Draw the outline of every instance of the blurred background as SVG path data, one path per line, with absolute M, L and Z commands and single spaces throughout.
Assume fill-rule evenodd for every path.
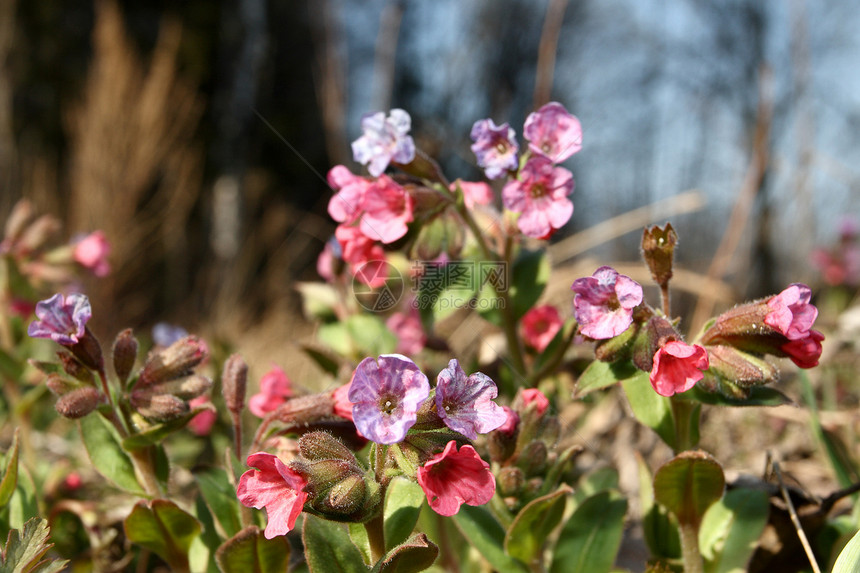
M 584 150 L 566 163 L 576 178 L 574 219 L 555 238 L 551 253 L 556 266 L 580 264 L 557 290 L 569 299 L 569 282 L 604 263 L 636 263 L 642 224 L 672 221 L 678 231 L 685 306 L 702 316 L 732 301 L 778 292 L 789 282 L 821 283 L 821 271 L 810 263 L 815 246 L 836 244 L 842 222 L 860 212 L 860 8 L 855 3 L 790 0 L 445 0 L 434 1 L 252 0 L 161 2 L 146 0 L 0 0 L 0 217 L 21 197 L 31 198 L 39 211 L 61 216 L 70 235 L 102 228 L 113 246 L 111 276 L 86 285 L 101 327 L 111 335 L 124 326 L 143 328 L 163 319 L 236 345 L 255 337 L 261 352 L 274 359 L 291 350 L 282 343 L 313 332 L 302 317 L 295 282 L 317 279 L 314 261 L 335 228 L 325 209 L 331 195 L 324 178 L 331 165 L 345 164 L 358 173 L 349 151 L 363 113 L 400 106 L 412 115 L 415 141 L 453 177 L 480 180 L 468 140 L 472 122 L 485 117 L 510 124 L 520 135 L 526 114 L 550 100 L 562 102 L 584 125 Z

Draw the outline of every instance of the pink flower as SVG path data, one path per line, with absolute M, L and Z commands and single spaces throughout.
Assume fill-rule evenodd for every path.
M 73 293 L 64 298 L 63 294 L 56 294 L 47 300 L 41 301 L 36 304 L 35 314 L 39 320 L 33 321 L 28 328 L 28 336 L 35 338 L 49 338 L 62 345 L 69 346 L 76 345 L 86 332 L 86 325 L 92 314 L 90 302 L 84 294 Z
M 103 277 L 109 274 L 110 270 L 110 266 L 107 260 L 111 250 L 110 245 L 105 236 L 104 232 L 99 230 L 91 233 L 79 241 L 75 243 L 73 256 L 74 260 L 86 268 L 90 270 L 98 277 Z
M 351 384 L 347 383 L 335 389 L 332 393 L 332 398 L 334 402 L 333 409 L 333 414 L 353 422 L 353 404 L 348 397 L 349 391 Z
M 188 426 L 195 435 L 199 436 L 205 436 L 209 434 L 217 419 L 217 413 L 212 409 L 208 409 L 200 412 L 189 421 Z M 201 406 L 209 402 L 209 398 L 205 395 L 201 395 L 189 401 L 189 405 L 192 409 L 196 407 Z
M 410 163 L 414 159 L 415 153 L 415 146 L 412 137 L 408 135 L 411 128 L 411 118 L 407 112 L 401 109 L 392 109 L 387 118 L 383 112 L 377 112 L 363 116 L 361 123 L 363 135 L 352 143 L 353 156 L 356 162 L 367 165 L 369 173 L 376 177 L 383 173 L 391 161 L 402 164 Z
M 316 268 L 319 275 L 327 282 L 333 282 L 337 273 L 340 256 L 341 247 L 339 243 L 336 239 L 330 239 L 326 243 L 317 260 Z
M 365 191 L 363 207 L 364 211 L 360 218 L 360 229 L 363 234 L 368 237 L 386 244 L 393 242 L 403 237 L 408 231 L 407 224 L 413 220 L 413 199 L 404 189 L 388 176 L 381 175 L 367 187 Z
M 506 416 L 506 419 L 504 423 L 495 430 L 511 437 L 516 430 L 520 420 L 518 414 L 510 408 L 506 406 L 501 406 Z M 547 409 L 545 405 L 544 410 Z M 547 405 L 548 407 L 548 400 Z
M 471 147 L 472 151 L 476 154 L 478 165 L 484 168 L 488 179 L 497 179 L 503 177 L 507 171 L 515 171 L 518 166 L 518 145 L 515 139 L 515 131 L 506 123 L 497 127 L 491 119 L 478 120 L 473 126 L 470 135 L 474 143 Z
M 404 356 L 396 354 L 380 355 L 378 359 L 366 358 L 357 366 L 351 382 L 348 397 L 353 404 L 353 420 L 359 432 L 370 440 L 382 444 L 393 444 L 403 440 L 408 430 L 416 423 L 418 406 L 429 396 L 430 385 L 427 378 L 412 361 Z
M 464 445 L 457 451 L 456 442 L 451 440 L 442 452 L 435 455 L 417 471 L 417 481 L 424 491 L 431 509 L 443 516 L 451 516 L 456 514 L 463 503 L 474 506 L 483 505 L 491 499 L 495 491 L 495 479 L 489 468 L 489 464 L 482 459 L 471 445 Z
M 396 353 L 407 355 L 415 354 L 421 351 L 425 346 L 427 339 L 416 307 L 413 311 L 408 313 L 398 312 L 391 315 L 386 321 L 386 326 L 394 333 L 397 338 L 397 342 Z
M 554 167 L 551 161 L 541 156 L 536 156 L 529 159 L 520 171 L 519 179 L 508 182 L 502 190 L 502 198 L 505 209 L 522 213 L 517 222 L 518 229 L 526 235 L 535 238 L 548 238 L 557 229 L 567 223 L 573 213 L 574 207 L 568 196 L 573 192 L 574 186 L 572 175 L 568 170 L 560 167 Z
M 655 353 L 650 378 L 651 385 L 657 393 L 663 396 L 669 396 L 689 390 L 704 376 L 703 371 L 709 367 L 709 362 L 706 350 L 700 345 L 688 345 L 679 341 L 672 341 L 667 343 Z
M 437 378 L 435 401 L 438 415 L 449 428 L 473 440 L 477 438 L 477 434 L 485 434 L 504 424 L 507 418 L 502 408 L 494 403 L 498 390 L 494 381 L 480 371 L 467 376 L 456 359 L 451 359 L 447 368 L 440 372 Z
M 815 330 L 810 329 L 806 337 L 789 341 L 781 346 L 781 349 L 798 367 L 806 369 L 817 366 L 822 352 L 822 342 L 824 338 L 823 334 Z
M 633 322 L 633 309 L 642 302 L 643 294 L 642 288 L 637 282 L 607 266 L 596 269 L 592 276 L 578 279 L 573 283 L 571 289 L 577 293 L 574 299 L 575 317 L 580 326 L 580 333 L 594 339 L 606 339 L 615 337 L 625 331 Z
M 492 188 L 487 184 L 483 182 L 467 182 L 459 179 L 450 185 L 450 190 L 455 191 L 459 187 L 463 193 L 465 206 L 471 210 L 477 205 L 487 205 L 492 203 L 494 196 Z
M 550 102 L 528 116 L 524 126 L 524 138 L 530 142 L 529 147 L 533 153 L 547 157 L 554 163 L 560 163 L 582 149 L 582 129 L 579 120 L 568 112 L 560 103 Z
M 546 411 L 549 405 L 549 401 L 545 395 L 538 389 L 534 388 L 521 389 L 520 395 L 524 409 L 534 402 L 535 406 L 536 412 L 540 417 Z
M 804 284 L 794 283 L 777 295 L 770 298 L 767 302 L 770 312 L 765 316 L 764 321 L 767 325 L 784 335 L 790 340 L 796 340 L 806 338 L 811 327 L 818 315 L 817 307 L 809 303 L 811 296 L 811 289 Z
M 328 206 L 328 212 L 333 219 L 340 223 L 351 223 L 357 218 L 363 208 L 365 191 L 370 184 L 369 179 L 352 174 L 344 165 L 337 165 L 330 170 L 327 176 L 328 182 L 332 189 L 338 191 L 330 200 Z
M 544 305 L 530 309 L 523 317 L 521 323 L 521 332 L 525 344 L 533 348 L 538 352 L 543 352 L 560 330 L 563 324 L 562 320 L 557 309 L 551 305 Z
M 254 469 L 246 471 L 240 478 L 237 490 L 237 497 L 243 505 L 257 509 L 266 508 L 268 520 L 264 536 L 268 539 L 288 533 L 295 525 L 298 515 L 302 512 L 304 504 L 308 497 L 307 493 L 303 491 L 308 482 L 303 476 L 286 465 L 274 455 L 262 452 L 250 454 L 246 463 Z
M 255 415 L 262 418 L 268 413 L 276 409 L 288 399 L 292 396 L 291 381 L 283 370 L 279 366 L 274 366 L 262 376 L 260 383 L 260 392 L 251 397 L 248 404 L 250 411 Z
M 387 265 L 385 261 L 385 252 L 381 246 L 362 233 L 358 227 L 341 225 L 336 228 L 335 235 L 341 247 L 343 260 L 349 264 L 353 275 L 361 282 L 375 288 L 383 285 L 387 277 Z

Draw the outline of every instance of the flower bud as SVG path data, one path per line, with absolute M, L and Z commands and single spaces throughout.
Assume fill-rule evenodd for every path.
M 187 336 L 177 341 L 167 348 L 152 352 L 149 356 L 141 372 L 139 384 L 144 386 L 172 379 L 186 374 L 205 359 L 208 353 L 205 343 L 196 336 Z
M 131 329 L 126 329 L 119 333 L 114 342 L 112 351 L 114 370 L 121 383 L 125 384 L 134 366 L 138 350 L 138 342 L 134 336 Z
M 641 244 L 643 257 L 651 273 L 653 279 L 658 285 L 665 286 L 671 278 L 673 273 L 673 262 L 674 250 L 677 245 L 678 237 L 671 224 L 667 223 L 663 229 L 656 225 L 644 230 Z
M 89 328 L 85 328 L 84 336 L 80 337 L 77 343 L 70 345 L 65 345 L 80 362 L 85 366 L 98 372 L 103 372 L 104 368 L 104 364 L 102 352 L 100 344 Z
M 497 478 L 497 485 L 500 495 L 505 496 L 517 496 L 521 491 L 525 484 L 525 476 L 520 468 L 511 466 L 507 466 L 500 469 Z
M 246 394 L 248 366 L 239 354 L 232 354 L 224 364 L 222 375 L 222 391 L 228 410 L 234 414 L 238 415 L 244 408 Z
M 309 496 L 308 507 L 329 519 L 340 521 L 365 521 L 377 514 L 381 500 L 380 488 L 370 474 L 366 475 L 356 464 L 336 459 L 321 460 L 312 462 L 302 459 L 290 462 L 290 467 L 305 477 L 308 483 L 305 489 Z
M 653 367 L 653 360 L 654 354 L 668 342 L 681 339 L 671 322 L 662 316 L 654 316 L 647 321 L 634 340 L 632 351 L 632 359 L 637 368 L 649 372 Z
M 709 356 L 710 371 L 714 374 L 725 380 L 742 387 L 748 387 L 767 384 L 779 380 L 779 371 L 777 367 L 764 359 L 742 351 L 730 346 L 719 345 L 705 347 Z
M 526 476 L 532 476 L 539 475 L 546 469 L 548 453 L 546 443 L 536 440 L 529 443 L 520 453 L 517 462 L 517 466 L 522 469 Z
M 80 363 L 74 356 L 67 352 L 58 350 L 57 355 L 60 360 L 64 371 L 69 375 L 76 379 L 89 385 L 94 385 L 95 381 L 91 371 Z
M 596 359 L 605 362 L 613 362 L 630 358 L 632 351 L 633 343 L 641 329 L 642 325 L 635 322 L 623 332 L 615 337 L 598 341 L 594 350 Z
M 48 375 L 46 382 L 47 388 L 55 395 L 60 396 L 64 395 L 73 390 L 74 390 L 80 387 L 70 380 L 64 378 L 58 374 L 54 373 Z
M 96 409 L 101 399 L 101 393 L 95 388 L 91 386 L 85 386 L 73 390 L 65 394 L 58 399 L 55 405 L 56 411 L 66 418 L 75 419 L 81 418 L 89 414 Z
M 157 422 L 163 422 L 175 419 L 189 412 L 190 408 L 187 402 L 171 394 L 153 394 L 147 391 L 134 391 L 130 397 L 130 401 L 133 407 L 144 417 Z
M 171 394 L 183 400 L 190 400 L 203 394 L 209 390 L 212 386 L 212 381 L 205 376 L 197 374 L 194 374 L 151 386 L 146 390 L 152 394 Z
M 347 461 L 352 463 L 356 463 L 354 454 L 338 439 L 329 433 L 321 431 L 317 431 L 305 434 L 300 438 L 298 443 L 300 455 L 308 461 L 315 461 L 327 459 L 337 459 Z

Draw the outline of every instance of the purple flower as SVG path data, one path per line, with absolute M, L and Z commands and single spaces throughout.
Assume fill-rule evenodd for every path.
M 522 213 L 517 221 L 517 225 L 521 232 L 530 237 L 542 239 L 548 238 L 558 229 L 568 222 L 575 208 L 568 197 L 573 191 L 574 185 L 572 174 L 566 169 L 554 166 L 550 160 L 541 156 L 534 156 L 528 160 L 520 171 L 519 179 L 510 181 L 502 189 L 502 198 L 504 207 L 511 211 Z
M 37 303 L 35 313 L 39 320 L 34 321 L 29 325 L 28 332 L 29 336 L 36 338 L 49 338 L 62 345 L 70 346 L 77 344 L 84 335 L 87 321 L 92 317 L 91 307 L 88 299 L 84 294 L 71 294 L 64 299 L 63 294 L 56 294 L 49 299 Z
M 188 336 L 189 334 L 185 329 L 180 326 L 174 325 L 164 322 L 157 322 L 152 329 L 152 338 L 154 343 L 159 346 L 168 347 L 179 340 Z
M 625 331 L 632 322 L 633 309 L 642 302 L 643 294 L 642 288 L 637 282 L 607 266 L 603 266 L 596 270 L 591 277 L 578 278 L 570 288 L 577 293 L 574 299 L 575 317 L 580 326 L 580 333 L 594 339 L 606 339 L 615 337 Z
M 507 171 L 517 169 L 518 165 L 517 153 L 518 149 L 514 130 L 506 123 L 497 127 L 491 119 L 478 120 L 473 126 L 470 135 L 474 142 L 471 148 L 477 157 L 478 165 L 484 168 L 486 176 L 490 179 L 497 179 L 504 176 Z
M 400 354 L 381 355 L 377 360 L 366 358 L 357 366 L 349 388 L 348 398 L 353 404 L 353 420 L 360 433 L 368 439 L 381 444 L 393 444 L 403 440 L 409 428 L 415 424 L 417 411 L 420 405 L 429 395 L 430 388 L 428 379 L 411 360 Z
M 530 142 L 529 147 L 533 153 L 546 157 L 554 163 L 560 163 L 582 149 L 582 129 L 579 120 L 568 112 L 560 103 L 550 102 L 528 116 L 524 126 L 524 138 Z
M 492 401 L 497 396 L 498 391 L 494 381 L 481 372 L 472 373 L 468 378 L 456 359 L 452 359 L 447 367 L 438 374 L 435 399 L 438 414 L 448 427 L 473 440 L 477 438 L 477 434 L 487 433 L 503 425 L 507 419 L 506 412 Z
M 402 164 L 410 163 L 415 158 L 415 146 L 412 137 L 408 135 L 411 125 L 411 119 L 408 113 L 401 109 L 392 109 L 387 118 L 383 112 L 367 114 L 361 120 L 363 135 L 352 143 L 353 157 L 357 162 L 368 166 L 369 173 L 375 177 L 383 173 L 391 161 Z

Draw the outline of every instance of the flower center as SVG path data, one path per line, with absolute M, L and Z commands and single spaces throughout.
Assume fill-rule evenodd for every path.
M 607 308 L 611 311 L 615 311 L 621 308 L 621 305 L 619 300 L 617 294 L 613 293 L 609 298 L 606 303 Z
M 393 396 L 387 395 L 381 397 L 379 403 L 380 412 L 386 415 L 391 415 L 397 407 L 397 400 Z
M 544 184 L 538 183 L 532 186 L 529 191 L 532 198 L 537 199 L 547 195 L 547 190 Z
M 504 142 L 500 142 L 495 145 L 495 149 L 497 153 L 501 155 L 506 153 L 507 151 L 507 146 Z

